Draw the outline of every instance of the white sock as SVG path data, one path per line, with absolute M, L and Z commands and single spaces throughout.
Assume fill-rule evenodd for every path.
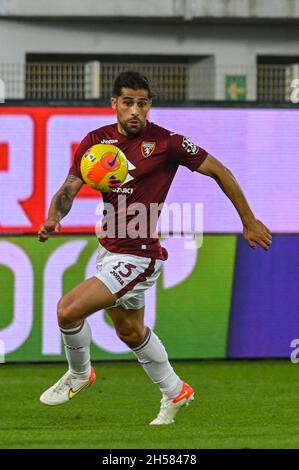
M 179 377 L 175 373 L 168 360 L 168 356 L 164 346 L 155 333 L 148 328 L 144 342 L 139 347 L 131 349 L 142 366 L 153 382 L 158 385 L 162 393 L 166 395 L 170 398 L 172 398 L 178 395 L 182 389 L 183 383 Z
M 69 366 L 69 369 L 74 378 L 88 379 L 91 373 L 90 352 L 91 334 L 91 330 L 88 323 L 85 319 L 82 324 L 76 328 L 66 329 L 60 328 L 65 348 L 65 351 Z

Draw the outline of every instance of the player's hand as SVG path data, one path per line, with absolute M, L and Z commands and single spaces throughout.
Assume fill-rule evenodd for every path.
M 50 234 L 59 232 L 61 228 L 60 223 L 56 220 L 46 220 L 44 224 L 40 225 L 40 228 L 38 234 L 38 240 L 42 242 L 44 242 L 49 239 Z
M 268 250 L 272 243 L 272 238 L 271 231 L 260 221 L 254 218 L 253 221 L 246 225 L 243 229 L 243 234 L 244 238 L 248 244 L 251 248 L 256 249 L 256 244 L 260 245 L 264 250 Z

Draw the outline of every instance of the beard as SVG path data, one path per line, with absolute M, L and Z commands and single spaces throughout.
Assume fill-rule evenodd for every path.
M 135 120 L 138 121 L 138 124 L 134 125 L 127 121 L 119 121 L 119 123 L 123 130 L 129 135 L 139 135 L 144 128 L 145 127 L 145 123 L 143 123 L 138 119 Z

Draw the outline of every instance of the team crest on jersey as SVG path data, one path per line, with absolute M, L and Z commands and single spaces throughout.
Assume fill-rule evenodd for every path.
M 141 145 L 141 149 L 143 157 L 146 158 L 150 157 L 153 153 L 156 147 L 156 142 L 147 142 L 143 141 Z

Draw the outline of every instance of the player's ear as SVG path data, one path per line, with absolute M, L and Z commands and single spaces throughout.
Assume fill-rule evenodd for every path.
M 117 98 L 115 97 L 111 97 L 111 105 L 114 110 L 116 110 L 116 108 Z

